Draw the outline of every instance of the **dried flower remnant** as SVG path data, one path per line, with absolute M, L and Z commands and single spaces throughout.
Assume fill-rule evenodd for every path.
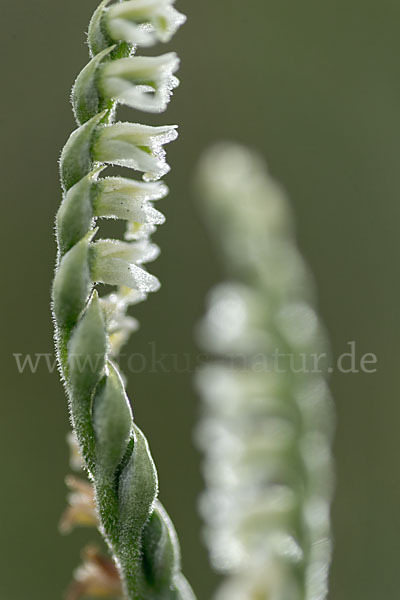
M 70 491 L 67 498 L 68 505 L 60 521 L 60 531 L 65 534 L 70 532 L 75 527 L 98 527 L 99 524 L 96 510 L 93 485 L 89 482 L 75 476 L 69 475 L 66 479 L 66 484 Z
M 121 581 L 118 570 L 111 559 L 101 554 L 97 547 L 89 546 L 84 549 L 82 554 L 83 564 L 77 568 L 74 574 L 74 580 L 69 589 L 66 596 L 66 600 L 79 600 L 82 598 L 110 598 L 115 599 L 123 597 L 123 593 Z

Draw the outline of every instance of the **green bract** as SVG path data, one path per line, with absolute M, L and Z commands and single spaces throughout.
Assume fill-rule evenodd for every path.
M 159 40 L 167 42 L 185 18 L 173 8 L 174 0 L 135 0 L 112 3 L 106 0 L 100 4 L 91 21 L 88 36 L 91 60 L 78 77 L 73 87 L 72 102 L 78 127 L 69 138 L 61 154 L 60 168 L 63 199 L 56 220 L 58 255 L 53 291 L 53 307 L 58 357 L 69 400 L 71 420 L 84 464 L 93 483 L 101 531 L 119 569 L 123 592 L 129 600 L 188 600 L 193 598 L 193 593 L 180 571 L 179 545 L 171 522 L 157 499 L 157 473 L 144 435 L 135 424 L 122 379 L 114 360 L 130 332 L 137 327 L 136 321 L 125 314 L 129 306 L 144 299 L 147 293 L 158 289 L 159 281 L 142 266 L 157 257 L 158 248 L 148 240 L 156 225 L 164 222 L 164 216 L 152 207 L 152 202 L 164 197 L 169 190 L 158 180 L 169 171 L 163 146 L 177 138 L 175 126 L 152 127 L 140 124 L 114 122 L 118 102 L 147 112 L 164 111 L 178 81 L 174 75 L 179 63 L 174 52 L 158 57 L 133 57 L 136 46 L 149 46 Z M 127 221 L 126 241 L 99 238 L 101 218 L 117 218 Z M 117 177 L 101 177 L 106 165 L 121 165 L 142 173 L 144 181 Z M 95 287 L 99 282 L 117 286 L 116 290 L 101 297 Z M 109 589 L 118 589 L 118 582 Z

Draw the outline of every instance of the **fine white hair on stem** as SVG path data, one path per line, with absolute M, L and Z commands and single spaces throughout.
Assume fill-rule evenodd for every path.
M 181 572 L 179 542 L 171 521 L 159 501 L 157 472 L 145 437 L 134 421 L 123 378 L 116 363 L 120 349 L 139 324 L 127 313 L 128 308 L 159 289 L 160 283 L 144 266 L 158 256 L 159 248 L 150 241 L 151 234 L 165 219 L 152 203 L 166 196 L 169 190 L 159 179 L 169 172 L 164 146 L 177 138 L 176 126 L 151 126 L 139 123 L 116 122 L 116 112 L 120 104 L 149 113 L 164 112 L 179 81 L 175 76 L 179 64 L 179 58 L 172 52 L 156 57 L 136 57 L 137 48 L 168 41 L 185 19 L 174 7 L 174 0 L 129 0 L 118 2 L 103 0 L 93 14 L 88 31 L 88 42 L 91 59 L 75 80 L 71 98 L 77 126 L 62 150 L 60 169 L 63 198 L 56 219 L 58 254 L 53 290 L 53 307 L 57 355 L 69 402 L 70 417 L 73 428 L 74 466 L 78 455 L 92 483 L 69 477 L 69 506 L 61 523 L 61 530 L 67 532 L 75 525 L 96 525 L 103 536 L 112 556 L 104 557 L 91 547 L 84 552 L 84 564 L 76 572 L 67 600 L 91 597 L 117 597 L 132 600 L 193 600 L 193 593 Z M 102 219 L 122 219 L 127 223 L 125 240 L 101 239 Z M 104 176 L 103 171 L 110 165 L 135 170 L 137 179 Z M 114 288 L 100 295 L 102 283 Z

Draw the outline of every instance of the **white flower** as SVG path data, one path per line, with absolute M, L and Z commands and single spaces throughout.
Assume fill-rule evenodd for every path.
M 168 192 L 167 186 L 160 182 L 147 183 L 120 177 L 107 177 L 98 181 L 97 186 L 97 194 L 93 202 L 94 216 L 123 219 L 140 224 L 158 225 L 165 222 L 165 218 L 162 213 L 153 208 L 151 201 L 157 200 L 166 196 Z
M 129 306 L 137 304 L 145 300 L 147 297 L 146 293 L 124 286 L 120 286 L 118 290 L 102 297 L 101 300 L 102 307 L 106 317 L 107 322 L 112 321 L 117 313 L 120 314 L 125 314 Z
M 185 21 L 186 17 L 173 8 L 174 0 L 129 0 L 124 2 L 114 4 L 106 11 L 106 21 L 108 30 L 111 36 L 115 40 L 124 40 L 128 42 L 142 46 L 150 46 L 156 43 L 157 41 L 168 42 L 177 30 Z
M 106 320 L 109 343 L 109 354 L 113 357 L 118 355 L 122 347 L 128 340 L 131 333 L 138 330 L 139 326 L 139 322 L 134 318 L 126 315 L 126 312 L 129 306 L 145 300 L 147 296 L 146 293 L 135 290 L 125 287 L 121 287 L 116 291 L 102 297 L 100 301 Z
M 159 248 L 145 239 L 132 243 L 128 243 L 115 240 L 100 240 L 94 243 L 92 247 L 94 259 L 92 270 L 93 277 L 98 281 L 121 285 L 121 276 L 125 284 L 136 289 L 132 290 L 126 287 L 122 287 L 116 292 L 110 294 L 101 299 L 101 303 L 107 322 L 107 330 L 109 337 L 109 351 L 111 356 L 116 356 L 129 338 L 130 334 L 138 329 L 139 325 L 137 320 L 125 314 L 129 305 L 139 302 L 145 298 L 148 291 L 155 291 L 158 280 L 136 266 L 157 258 Z
M 119 122 L 111 125 L 107 125 L 100 129 L 99 135 L 94 145 L 93 156 L 96 161 L 128 167 L 143 172 L 145 181 L 155 181 L 167 173 L 170 169 L 165 160 L 165 153 L 163 145 L 176 139 L 177 135 L 176 126 L 165 126 L 153 127 L 145 125 Z
M 126 343 L 132 333 L 138 330 L 139 326 L 139 322 L 132 317 L 127 316 L 123 314 L 117 314 L 108 325 L 107 329 L 109 337 L 109 353 L 112 357 L 116 357 L 119 353 L 121 349 Z
M 102 68 L 101 85 L 104 94 L 116 100 L 133 108 L 149 112 L 163 112 L 166 108 L 173 89 L 179 85 L 179 80 L 173 75 L 179 67 L 179 59 L 175 53 L 170 53 L 157 57 L 141 57 L 133 56 L 112 61 L 106 62 Z
M 145 293 L 159 290 L 160 285 L 158 279 L 136 265 L 155 259 L 158 254 L 158 247 L 144 240 L 140 242 L 132 243 L 128 243 L 115 240 L 99 240 L 91 245 L 92 258 L 91 265 L 92 278 L 95 282 L 113 285 L 126 286 Z
M 151 243 L 147 240 L 143 240 L 133 243 L 129 243 L 111 239 L 102 239 L 95 242 L 92 246 L 96 248 L 95 252 L 99 254 L 103 258 L 111 257 L 126 260 L 133 263 L 142 264 L 155 260 L 159 254 L 159 247 L 156 245 Z

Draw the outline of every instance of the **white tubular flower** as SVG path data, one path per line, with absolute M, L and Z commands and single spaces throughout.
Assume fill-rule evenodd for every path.
M 94 215 L 103 217 L 124 219 L 128 221 L 132 221 L 139 224 L 159 225 L 165 223 L 165 217 L 157 210 L 153 208 L 151 201 L 157 200 L 165 197 L 168 192 L 167 186 L 161 182 L 147 183 L 119 177 L 110 177 L 98 180 L 98 193 L 94 201 Z
M 113 4 L 107 11 L 107 28 L 112 38 L 116 40 L 122 39 L 128 42 L 142 46 L 150 46 L 154 44 L 158 41 L 164 42 L 168 42 L 172 37 L 180 26 L 186 21 L 186 17 L 177 11 L 173 6 L 175 0 L 129 0 L 127 1 Z
M 115 313 L 125 313 L 128 307 L 139 303 L 145 300 L 147 296 L 146 293 L 124 286 L 120 286 L 116 292 L 113 292 L 101 298 L 101 301 L 105 315 L 108 321 L 113 320 Z
M 109 351 L 111 357 L 116 357 L 119 353 L 121 349 L 126 343 L 133 332 L 137 331 L 139 327 L 139 323 L 135 318 L 127 316 L 124 314 L 119 314 L 117 313 L 112 320 L 108 321 L 109 343 Z
M 296 246 L 288 204 L 281 190 L 268 175 L 258 156 L 238 146 L 219 145 L 208 154 L 201 165 L 200 180 L 206 202 L 206 213 L 233 281 L 219 286 L 210 293 L 207 313 L 200 326 L 200 340 L 206 350 L 218 356 L 219 361 L 200 369 L 196 382 L 206 409 L 198 431 L 198 440 L 205 454 L 204 472 L 207 486 L 200 506 L 206 524 L 205 534 L 213 565 L 227 576 L 216 596 L 216 600 L 325 600 L 331 549 L 329 511 L 332 492 L 332 461 L 330 447 L 334 422 L 331 398 L 325 379 L 328 366 L 329 351 L 324 332 L 313 305 L 313 291 L 306 266 Z
M 148 112 L 161 112 L 165 110 L 169 101 L 173 89 L 179 85 L 179 81 L 174 75 L 179 66 L 179 59 L 175 53 L 169 53 L 158 57 L 141 57 L 133 56 L 105 63 L 102 69 L 101 80 L 101 85 L 104 93 L 121 103 L 136 109 Z
M 128 241 L 132 241 L 149 238 L 155 231 L 156 229 L 155 225 L 149 224 L 142 224 L 134 221 L 128 223 L 126 231 L 123 237 Z
M 147 240 L 143 240 L 132 243 L 123 242 L 118 240 L 110 239 L 102 239 L 94 242 L 93 247 L 95 247 L 95 253 L 101 254 L 102 258 L 111 257 L 126 260 L 140 265 L 155 260 L 158 256 L 160 251 L 158 246 L 152 243 Z
M 167 126 L 153 127 L 139 124 L 119 123 L 107 125 L 102 128 L 94 145 L 93 152 L 94 160 L 110 164 L 118 165 L 138 170 L 143 172 L 145 181 L 156 181 L 166 174 L 170 169 L 165 160 L 165 153 L 163 145 L 176 139 L 177 135 L 176 126 Z
M 136 265 L 155 259 L 158 254 L 158 247 L 145 241 L 141 242 L 131 243 L 122 242 L 117 240 L 100 240 L 93 243 L 91 247 L 91 270 L 93 281 L 113 285 L 126 286 L 141 292 L 151 292 L 159 290 L 160 285 L 158 279 Z
M 132 289 L 122 286 L 118 290 L 101 298 L 102 309 L 106 319 L 109 338 L 109 352 L 111 357 L 116 357 L 119 353 L 123 345 L 128 341 L 130 334 L 139 329 L 139 322 L 135 318 L 125 315 L 129 306 L 136 304 L 146 299 L 147 294 L 136 289 Z

